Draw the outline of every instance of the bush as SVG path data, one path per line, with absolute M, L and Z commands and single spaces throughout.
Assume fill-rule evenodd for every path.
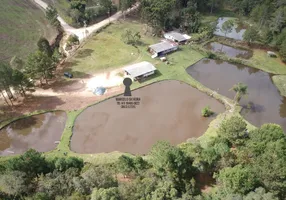
M 211 107 L 207 106 L 206 107 L 202 109 L 202 116 L 205 117 L 209 117 L 215 113 L 209 108 Z
M 67 40 L 68 45 L 75 45 L 79 44 L 79 40 L 78 36 L 73 34 L 74 35 L 70 35 Z

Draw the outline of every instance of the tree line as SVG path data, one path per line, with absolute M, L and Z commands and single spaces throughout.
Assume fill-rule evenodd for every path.
M 266 124 L 261 127 L 251 131 L 247 130 L 247 125 L 241 117 L 232 117 L 222 123 L 218 131 L 218 136 L 205 143 L 197 139 L 193 139 L 178 146 L 172 146 L 167 142 L 161 141 L 154 145 L 146 158 L 140 156 L 122 155 L 111 164 L 104 164 L 96 165 L 89 163 L 85 163 L 79 158 L 67 156 L 52 158 L 47 158 L 41 153 L 31 150 L 20 156 L 12 158 L 0 164 L 0 197 L 7 200 L 11 199 L 56 200 L 64 199 L 73 200 L 132 200 L 136 199 L 147 200 L 211 200 L 215 199 L 230 200 L 236 199 L 247 200 L 261 199 L 282 200 L 286 198 L 286 137 L 281 127 L 273 124 Z M 210 192 L 205 193 L 201 191 L 201 176 L 209 179 L 214 178 Z

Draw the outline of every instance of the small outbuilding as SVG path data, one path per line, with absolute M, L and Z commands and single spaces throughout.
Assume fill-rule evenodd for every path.
M 150 46 L 149 47 L 149 53 L 150 51 L 153 56 L 151 57 L 156 57 L 164 55 L 170 52 L 176 51 L 178 49 L 178 45 L 175 43 L 170 42 L 166 41 L 164 41 Z
M 187 42 L 191 37 L 185 34 L 182 34 L 178 32 L 172 31 L 173 32 L 168 32 L 164 34 L 164 36 L 165 38 L 174 42 L 176 42 L 180 44 L 183 44 Z
M 138 63 L 128 66 L 124 68 L 123 68 L 126 74 L 130 76 L 131 76 L 132 79 L 136 81 L 149 76 L 153 74 L 154 74 L 157 69 L 154 66 L 154 65 L 146 61 L 144 61 L 139 63 Z
M 278 56 L 274 53 L 276 52 L 268 51 L 267 51 L 267 55 L 270 57 L 276 57 Z

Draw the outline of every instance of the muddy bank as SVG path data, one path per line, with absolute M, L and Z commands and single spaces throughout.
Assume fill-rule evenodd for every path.
M 51 112 L 37 115 L 18 120 L 13 122 L 0 130 L 0 155 L 8 155 L 19 154 L 23 153 L 29 149 L 32 148 L 40 152 L 44 152 L 53 150 L 57 145 L 55 142 L 60 140 L 62 134 L 65 127 L 67 116 L 65 112 L 58 111 L 56 112 Z
M 136 154 L 146 154 L 156 142 L 160 140 L 166 140 L 174 144 L 178 144 L 187 140 L 188 138 L 201 136 L 207 129 L 210 122 L 215 116 L 208 118 L 201 117 L 201 109 L 208 105 L 217 113 L 224 112 L 224 106 L 214 99 L 192 87 L 184 83 L 177 81 L 162 81 L 139 89 L 132 92 L 132 96 L 140 98 L 140 104 L 135 108 L 122 108 L 118 106 L 115 98 L 110 99 L 88 108 L 79 115 L 75 122 L 71 144 L 71 150 L 78 153 L 97 153 L 118 151 Z

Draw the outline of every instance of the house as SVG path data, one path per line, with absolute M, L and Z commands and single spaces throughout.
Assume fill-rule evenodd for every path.
M 128 66 L 124 68 L 123 68 L 126 74 L 130 76 L 134 80 L 139 80 L 143 78 L 147 77 L 153 74 L 154 74 L 157 69 L 150 63 L 146 61 L 145 61 L 138 63 Z
M 172 43 L 167 41 L 165 41 L 149 46 L 149 52 L 151 52 L 153 58 L 155 57 L 164 55 L 170 52 L 175 51 L 178 49 L 178 45 L 176 43 Z
M 165 38 L 174 42 L 176 42 L 180 44 L 183 44 L 187 42 L 191 37 L 185 34 L 178 33 L 178 32 L 173 31 L 171 32 L 165 33 L 164 36 Z

